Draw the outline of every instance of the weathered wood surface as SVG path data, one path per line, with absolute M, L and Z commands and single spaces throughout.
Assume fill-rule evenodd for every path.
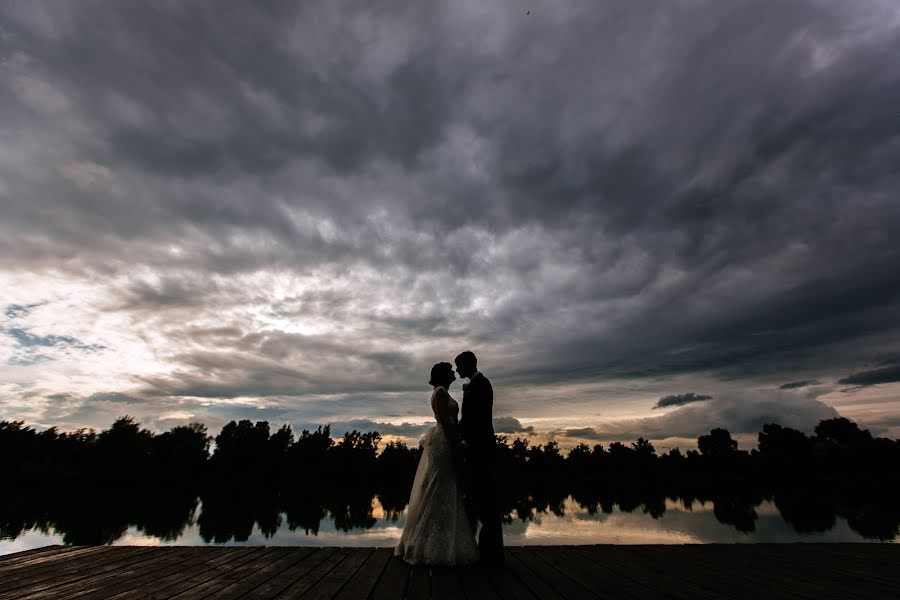
M 549 600 L 670 598 L 675 599 L 738 598 L 752 600 L 775 598 L 900 598 L 900 544 L 770 544 L 712 545 L 672 546 L 532 546 L 508 548 L 504 567 L 427 568 L 423 566 L 409 567 L 385 548 L 243 547 L 74 547 L 52 546 L 0 557 L 0 599 L 45 599 L 212 598 L 392 599 L 463 598 L 470 600 Z

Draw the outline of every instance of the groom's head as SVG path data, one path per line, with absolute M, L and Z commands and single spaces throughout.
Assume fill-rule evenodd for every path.
M 462 377 L 469 378 L 473 376 L 477 371 L 477 360 L 475 354 L 472 352 L 467 350 L 459 354 L 455 359 L 457 373 Z

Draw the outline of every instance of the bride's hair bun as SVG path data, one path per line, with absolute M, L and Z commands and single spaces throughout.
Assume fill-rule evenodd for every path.
M 448 362 L 439 362 L 434 365 L 431 370 L 431 377 L 428 384 L 434 386 L 444 384 L 455 379 L 453 375 L 453 366 Z

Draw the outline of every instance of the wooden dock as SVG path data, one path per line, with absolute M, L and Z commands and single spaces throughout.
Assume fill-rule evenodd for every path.
M 504 567 L 429 568 L 423 566 L 411 567 L 393 557 L 389 548 L 223 547 L 51 546 L 0 557 L 0 598 L 42 599 L 280 598 L 413 599 L 435 598 L 564 600 L 649 598 L 766 600 L 770 598 L 900 598 L 900 546 L 893 544 L 748 544 L 742 545 L 628 546 L 533 546 L 508 548 Z

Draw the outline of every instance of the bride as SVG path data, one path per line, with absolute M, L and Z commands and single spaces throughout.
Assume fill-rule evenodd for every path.
M 458 404 L 448 393 L 447 388 L 455 379 L 452 364 L 444 362 L 433 365 L 430 383 L 433 387 L 431 404 L 437 423 L 424 436 L 421 442 L 423 449 L 414 480 L 404 528 L 394 554 L 413 564 L 442 565 L 462 565 L 475 562 L 478 558 L 475 537 L 468 520 L 457 477 L 454 450 L 457 438 Z

